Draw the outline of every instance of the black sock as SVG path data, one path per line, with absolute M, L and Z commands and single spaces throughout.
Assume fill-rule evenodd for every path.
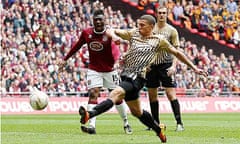
M 108 99 L 104 101 L 95 106 L 92 111 L 89 111 L 90 117 L 91 118 L 107 111 L 111 108 L 112 108 L 114 104 L 113 104 L 112 100 Z
M 158 101 L 154 101 L 156 102 L 150 102 L 151 113 L 154 120 L 159 124 L 160 123 L 159 116 L 159 105 Z
M 139 117 L 138 118 L 142 123 L 148 127 L 153 129 L 157 134 L 159 134 L 161 130 L 157 122 L 152 118 L 151 114 L 144 110 L 143 109 L 143 114 Z
M 177 124 L 182 124 L 180 110 L 180 105 L 177 99 L 173 100 L 171 102 L 172 111 L 173 109 L 174 116 L 177 122 Z

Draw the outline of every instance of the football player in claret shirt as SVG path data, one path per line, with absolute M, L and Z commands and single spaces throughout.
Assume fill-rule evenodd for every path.
M 68 59 L 74 54 L 85 44 L 87 44 L 89 53 L 89 63 L 87 73 L 87 85 L 89 93 L 89 99 L 87 107 L 89 111 L 98 104 L 97 100 L 100 94 L 101 87 L 108 88 L 110 91 L 114 89 L 119 82 L 119 77 L 118 72 L 114 69 L 114 65 L 116 60 L 115 55 L 116 53 L 113 45 L 114 43 L 113 38 L 110 33 L 108 33 L 109 28 L 105 23 L 105 18 L 103 10 L 98 9 L 94 11 L 93 16 L 93 27 L 87 28 L 83 30 L 78 41 L 70 50 L 64 58 L 64 61 L 59 63 L 59 72 L 63 71 Z M 132 130 L 128 122 L 127 115 L 126 107 L 125 103 L 121 100 L 116 103 L 116 108 L 120 115 L 123 121 L 123 127 L 126 134 L 132 134 Z M 82 131 L 91 134 L 96 134 L 96 117 L 92 117 L 89 121 L 89 126 L 82 125 L 81 128 Z

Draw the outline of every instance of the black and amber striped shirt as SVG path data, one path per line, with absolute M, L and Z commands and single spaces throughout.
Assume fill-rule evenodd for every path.
M 171 47 L 170 43 L 161 35 L 152 35 L 148 37 L 144 38 L 141 36 L 137 29 L 136 30 L 132 30 L 128 31 L 129 30 L 123 31 L 125 32 L 118 35 L 123 39 L 129 40 L 129 48 L 126 54 L 124 55 L 123 60 L 124 60 L 123 71 L 125 75 L 129 76 L 135 73 L 139 74 L 143 77 L 145 77 L 145 68 L 154 62 L 158 55 L 160 53 L 164 51 L 165 52 L 167 47 Z

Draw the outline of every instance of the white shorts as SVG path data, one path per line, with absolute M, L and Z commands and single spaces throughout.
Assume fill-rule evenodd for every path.
M 110 89 L 114 89 L 119 83 L 119 81 L 120 79 L 118 74 L 117 71 L 107 72 L 99 72 L 89 69 L 88 68 L 87 75 L 87 85 L 88 89 L 99 87 L 102 87 Z

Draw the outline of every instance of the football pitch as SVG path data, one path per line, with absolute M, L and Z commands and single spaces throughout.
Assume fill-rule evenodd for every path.
M 79 116 L 77 115 L 1 115 L 1 144 L 157 144 L 161 143 L 159 139 L 153 131 L 146 131 L 144 126 L 135 118 L 129 114 L 129 121 L 133 129 L 133 135 L 126 135 L 123 130 L 122 121 L 118 114 L 111 114 L 107 113 L 97 117 L 97 135 L 90 135 L 80 132 Z M 240 144 L 240 113 L 223 113 L 221 114 L 183 114 L 182 117 L 185 128 L 185 132 L 175 132 L 175 122 L 172 114 L 160 114 L 161 121 L 167 125 L 167 129 L 166 133 L 168 141 L 166 142 L 169 144 Z

